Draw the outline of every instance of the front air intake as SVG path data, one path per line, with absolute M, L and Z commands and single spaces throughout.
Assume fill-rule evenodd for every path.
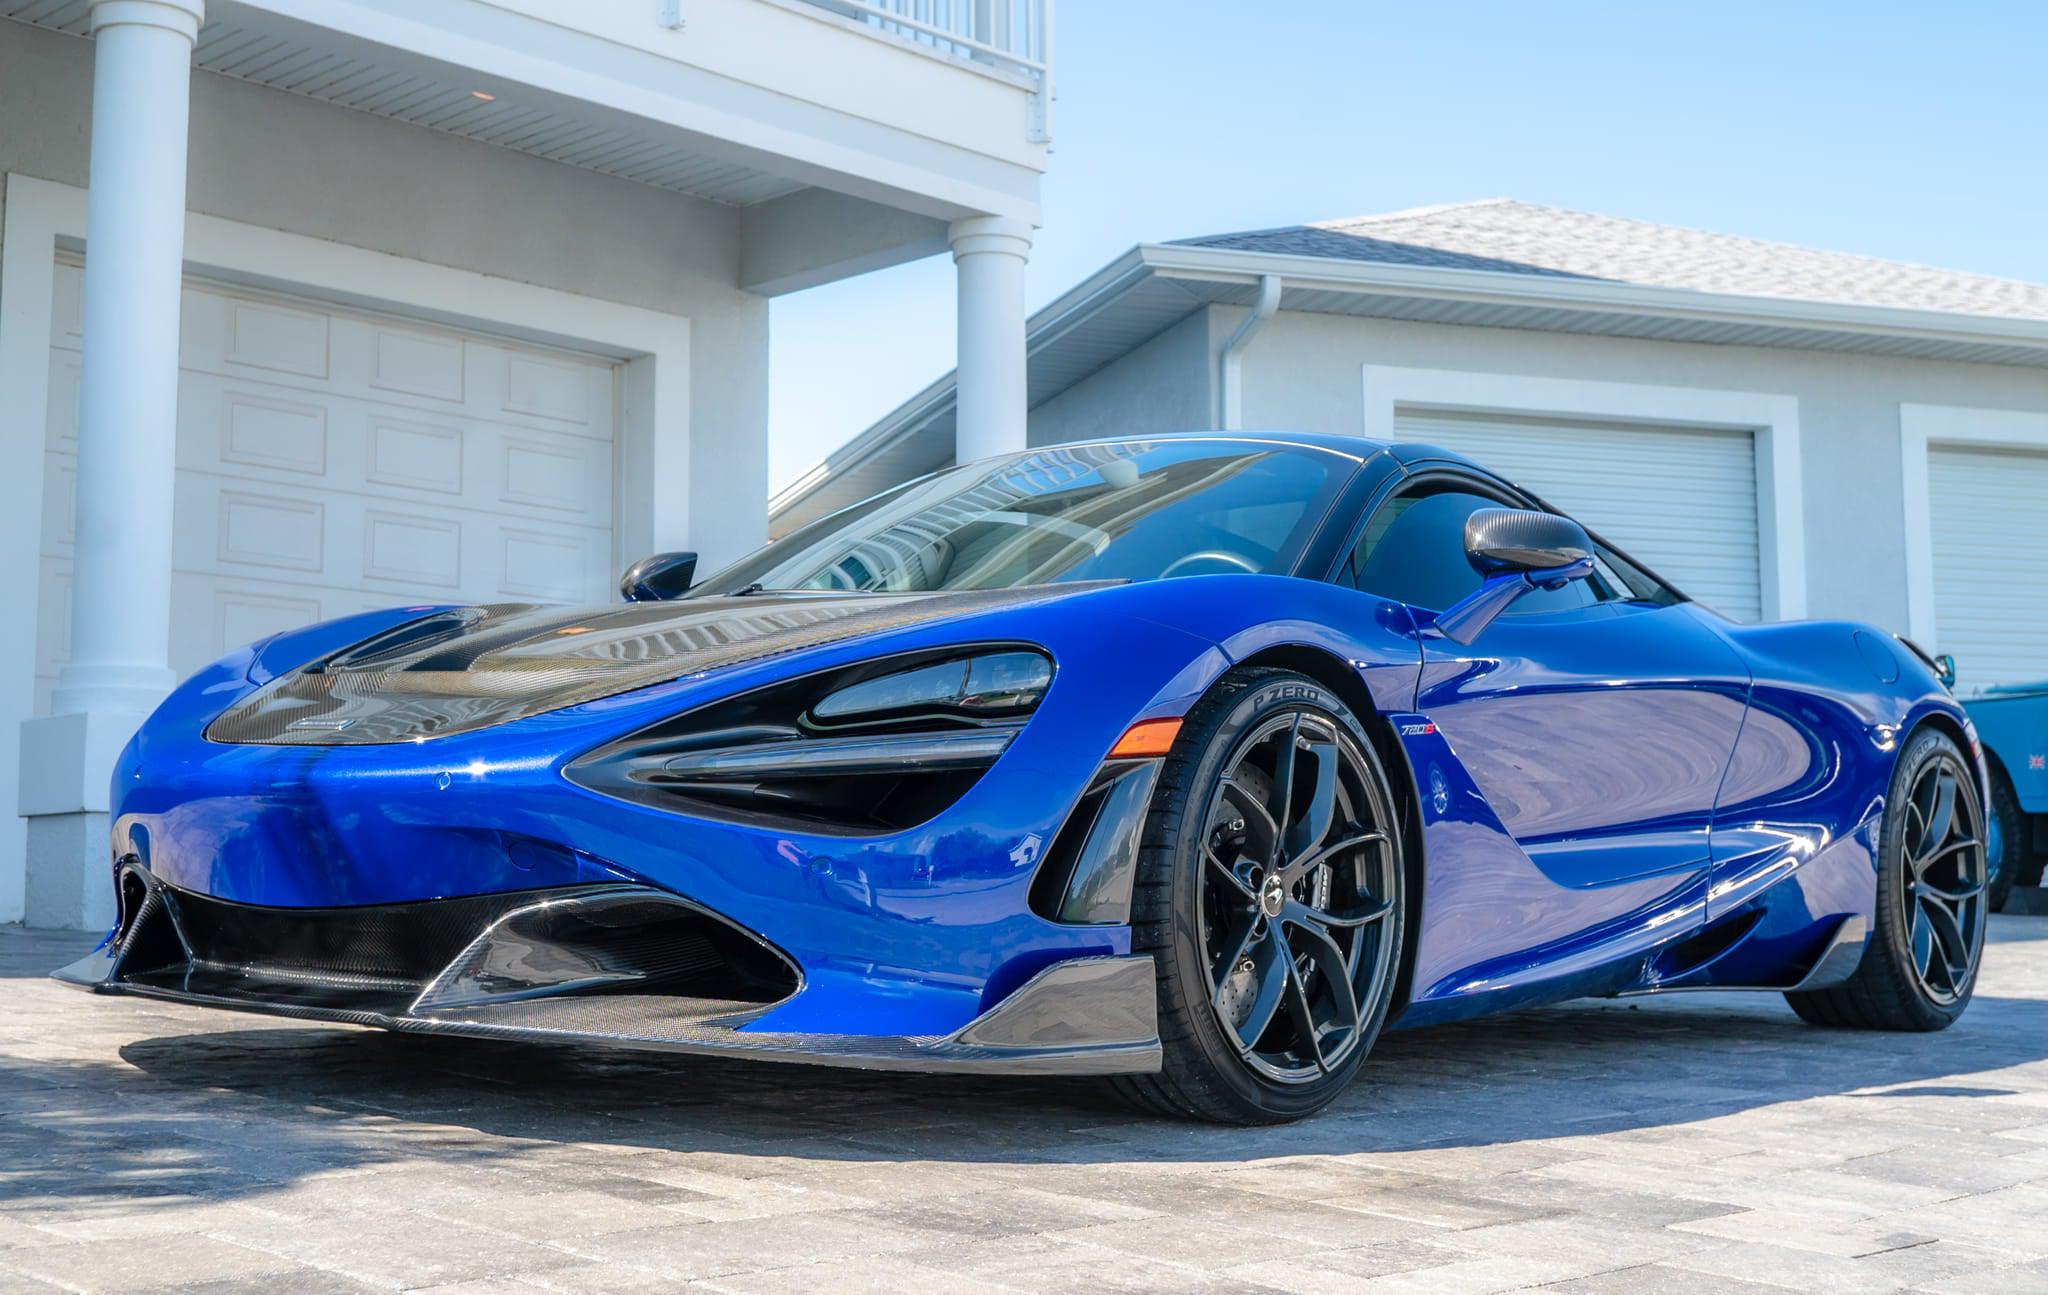
M 642 886 L 607 884 L 383 905 L 296 909 L 235 903 L 157 883 L 151 883 L 120 957 L 118 980 L 132 987 L 276 1010 L 382 1018 L 529 1015 L 535 1003 L 592 1000 L 581 1010 L 606 1015 L 696 1022 L 759 1011 L 792 995 L 801 982 L 793 963 L 765 942 L 677 896 Z

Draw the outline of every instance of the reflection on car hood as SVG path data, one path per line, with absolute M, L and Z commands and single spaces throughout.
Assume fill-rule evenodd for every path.
M 454 609 L 421 617 L 279 678 L 224 712 L 207 730 L 207 739 L 228 744 L 368 745 L 415 741 L 473 730 L 708 671 L 931 621 L 1071 595 L 1100 583 L 966 592 L 844 595 L 760 594 L 572 609 L 509 604 Z

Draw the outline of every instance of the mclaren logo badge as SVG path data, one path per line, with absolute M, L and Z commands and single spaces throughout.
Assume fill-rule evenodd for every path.
M 311 729 L 315 730 L 338 731 L 349 728 L 357 721 L 353 718 L 304 718 L 293 721 L 286 727 L 290 729 L 301 730 Z

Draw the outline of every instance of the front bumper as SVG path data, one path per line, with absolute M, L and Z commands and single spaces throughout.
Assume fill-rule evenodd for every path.
M 1149 955 L 1083 957 L 1049 965 L 959 1029 L 943 1035 L 800 1033 L 749 1028 L 802 987 L 794 963 L 747 931 L 667 891 L 640 885 L 604 883 L 448 900 L 323 909 L 271 908 L 228 902 L 170 886 L 138 867 L 122 873 L 123 922 L 101 949 L 52 974 L 60 982 L 99 993 L 135 995 L 213 1007 L 406 1031 L 529 1041 L 572 1042 L 857 1067 L 1052 1075 L 1143 1073 L 1160 1068 L 1153 966 Z

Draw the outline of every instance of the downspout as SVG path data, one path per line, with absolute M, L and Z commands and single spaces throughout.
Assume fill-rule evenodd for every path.
M 1282 279 L 1276 274 L 1262 274 L 1259 278 L 1258 296 L 1251 312 L 1241 323 L 1222 348 L 1220 355 L 1219 391 L 1219 426 L 1224 430 L 1240 429 L 1242 422 L 1242 391 L 1241 364 L 1243 352 L 1266 322 L 1278 311 L 1282 293 Z

